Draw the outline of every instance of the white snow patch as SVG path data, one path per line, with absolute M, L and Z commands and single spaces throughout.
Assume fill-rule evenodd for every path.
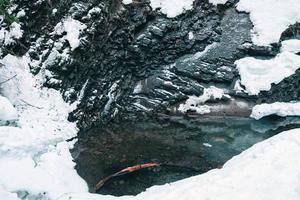
M 153 9 L 161 8 L 162 13 L 166 14 L 168 16 L 166 17 L 172 18 L 177 16 L 181 14 L 187 10 L 191 10 L 193 8 L 193 4 L 194 0 L 175 0 L 177 1 L 171 0 L 151 0 L 151 2 L 150 4 Z
M 229 0 L 209 0 L 209 2 L 213 4 L 213 5 L 224 4 Z
M 61 23 L 60 21 L 55 27 L 55 32 L 57 35 L 61 35 L 65 32 L 67 33 L 64 37 L 64 39 L 68 40 L 69 43 L 71 47 L 71 50 L 73 50 L 77 48 L 80 44 L 80 34 L 87 26 L 79 21 L 74 19 L 70 17 L 69 17 L 62 21 Z
M 125 5 L 130 4 L 134 1 L 130 0 L 123 0 L 123 2 Z
M 198 59 L 207 54 L 210 50 L 218 45 L 218 44 L 219 43 L 215 42 L 211 44 L 206 46 L 204 50 L 200 52 L 198 52 L 193 55 L 193 59 Z
M 278 42 L 280 38 L 282 32 L 287 29 L 289 25 L 295 24 L 296 22 L 300 22 L 300 5 L 299 0 L 240 0 L 236 7 L 240 11 L 250 12 L 250 18 L 254 25 L 252 37 L 253 42 L 258 45 L 264 46 L 273 43 Z
M 280 52 L 275 58 L 268 60 L 262 60 L 252 57 L 247 57 L 236 61 L 235 63 L 237 66 L 241 79 L 241 84 L 245 86 L 247 93 L 251 95 L 257 95 L 261 91 L 267 91 L 271 89 L 271 84 L 273 83 L 277 84 L 285 78 L 290 76 L 295 73 L 296 70 L 300 68 L 300 56 L 294 53 L 299 49 L 300 49 L 299 42 L 294 40 L 289 40 L 284 42 Z
M 213 100 L 220 99 L 226 96 L 226 97 L 230 98 L 230 96 L 226 94 L 225 93 L 224 89 L 222 89 L 212 86 L 208 87 L 210 88 L 205 88 L 202 95 L 198 97 L 196 96 L 189 96 L 189 98 L 185 103 L 180 105 L 178 109 L 179 112 L 185 113 L 190 110 L 192 110 L 199 114 L 206 114 L 211 112 L 210 106 L 206 105 L 202 105 L 209 100 Z
M 7 29 L 3 28 L 0 26 L 0 45 L 1 43 L 5 46 L 9 45 L 15 42 L 16 39 L 20 39 L 21 38 L 23 34 L 23 30 L 21 29 L 21 25 L 18 23 L 14 22 L 10 25 L 9 30 L 5 30 Z
M 93 194 L 82 193 L 68 194 L 58 200 L 81 200 L 85 199 L 92 200 L 149 200 L 157 199 L 170 200 L 178 199 L 183 200 L 193 200 L 197 199 L 222 200 L 280 200 L 284 199 L 293 200 L 300 200 L 300 194 L 299 190 L 300 186 L 300 129 L 296 129 L 283 132 L 269 139 L 257 144 L 228 161 L 221 169 L 215 169 L 203 174 L 189 178 L 173 183 L 160 186 L 155 186 L 136 196 L 126 196 L 120 197 L 104 196 Z
M 276 103 L 268 104 L 264 104 L 256 105 L 252 110 L 252 112 L 251 117 L 257 119 L 257 120 L 262 118 L 266 116 L 273 115 L 273 114 L 276 115 L 283 117 L 288 116 L 300 116 L 300 102 L 287 102 L 289 103 L 283 102 L 274 102 Z
M 143 88 L 142 81 L 139 81 L 135 87 L 133 93 L 133 94 L 137 94 L 141 93 Z
M 7 98 L 0 95 L 0 122 L 1 120 L 3 121 L 16 120 L 18 117 L 17 111 L 9 101 Z
M 88 18 L 91 18 L 93 14 L 97 14 L 102 12 L 100 11 L 102 11 L 100 7 L 92 7 L 94 8 L 90 9 L 87 15 Z
M 25 16 L 26 14 L 25 10 L 23 9 L 18 12 L 16 17 L 19 18 L 21 18 Z
M 191 30 L 188 34 L 188 36 L 189 40 L 190 40 L 194 39 L 194 35 L 192 31 Z
M 207 143 L 203 143 L 203 146 L 211 148 L 213 146 L 211 144 Z

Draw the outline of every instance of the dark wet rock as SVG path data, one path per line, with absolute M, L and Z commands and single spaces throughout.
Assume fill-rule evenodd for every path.
M 265 92 L 261 92 L 260 95 L 260 101 L 268 103 L 281 102 L 287 102 L 300 100 L 300 89 L 299 91 L 300 85 L 300 70 L 297 70 L 296 73 L 286 78 L 278 84 L 273 84 L 270 90 Z
M 244 54 L 255 57 L 265 57 L 263 58 L 273 57 L 277 55 L 279 53 L 281 45 L 275 43 L 268 46 L 258 46 L 250 44 L 244 44 L 240 49 L 242 50 Z
M 281 35 L 280 41 L 282 41 L 290 39 L 300 39 L 300 23 L 296 23 L 294 24 L 289 26 Z
M 130 97 L 133 103 L 128 105 L 129 109 L 127 110 L 140 111 L 152 111 L 157 112 L 158 109 L 161 112 L 172 109 L 173 106 L 180 103 L 184 103 L 189 96 L 201 96 L 202 94 L 203 88 L 212 83 L 227 88 L 230 92 L 232 84 L 238 76 L 238 73 L 234 64 L 234 61 L 242 55 L 244 55 L 239 48 L 244 42 L 250 40 L 250 31 L 252 27 L 247 14 L 239 13 L 233 8 L 228 8 L 224 13 L 224 15 L 220 22 L 220 26 L 217 28 L 219 35 L 217 41 L 207 46 L 203 52 L 198 52 L 194 54 L 188 54 L 180 58 L 174 63 L 160 68 L 153 72 L 153 75 L 136 83 L 135 89 Z M 191 41 L 197 40 L 198 34 L 193 34 Z M 140 88 L 141 91 L 135 92 Z M 134 105 L 133 110 L 131 105 Z M 210 34 L 204 34 L 208 36 Z M 233 91 L 228 93 L 234 93 Z
M 234 66 L 234 60 L 244 55 L 239 46 L 250 39 L 250 30 L 252 26 L 246 13 L 237 13 L 233 7 L 236 1 L 231 1 L 224 6 L 214 6 L 206 1 L 195 1 L 193 10 L 172 19 L 168 18 L 158 10 L 153 12 L 147 0 L 127 5 L 123 5 L 120 0 L 61 1 L 41 1 L 32 5 L 29 1 L 18 2 L 19 8 L 27 11 L 26 19 L 20 20 L 23 24 L 25 32 L 23 40 L 29 50 L 30 59 L 35 60 L 31 67 L 33 73 L 46 73 L 45 86 L 61 90 L 66 101 L 73 102 L 81 98 L 78 108 L 70 114 L 70 120 L 77 120 L 79 128 L 86 128 L 99 124 L 105 124 L 116 118 L 126 118 L 138 110 L 151 115 L 158 111 L 164 112 L 174 105 L 184 101 L 191 95 L 198 96 L 202 94 L 203 85 L 215 82 L 230 88 L 238 75 Z M 71 16 L 88 27 L 81 33 L 81 45 L 73 51 L 68 50 L 70 45 L 62 36 L 54 33 L 55 26 L 69 16 Z M 217 45 L 209 50 L 209 56 L 194 58 L 200 52 L 215 44 Z M 134 93 L 134 89 L 140 82 L 145 82 L 143 94 Z

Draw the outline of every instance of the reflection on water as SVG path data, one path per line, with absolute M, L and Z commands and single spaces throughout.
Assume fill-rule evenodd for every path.
M 228 160 L 254 144 L 267 138 L 286 128 L 290 128 L 297 127 L 300 122 L 300 118 L 283 118 L 271 117 L 258 121 L 249 118 L 235 117 L 202 117 L 190 119 L 182 117 L 172 117 L 174 118 L 162 119 L 134 121 L 111 125 L 104 128 L 98 127 L 80 134 L 79 139 L 72 153 L 77 164 L 78 173 L 87 181 L 92 192 L 97 181 L 126 167 L 144 163 L 153 162 L 165 164 L 159 167 L 144 170 L 110 180 L 98 192 L 102 194 L 123 195 L 140 193 L 150 186 L 163 184 L 206 172 L 210 169 L 220 167 Z

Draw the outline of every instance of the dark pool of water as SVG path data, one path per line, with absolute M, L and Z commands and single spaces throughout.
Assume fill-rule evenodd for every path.
M 213 168 L 221 167 L 224 163 L 234 156 L 256 143 L 266 139 L 283 130 L 298 127 L 300 123 L 300 118 L 285 118 L 271 117 L 258 121 L 249 118 L 237 117 L 201 117 L 188 119 L 183 117 L 172 117 L 174 118 L 124 122 L 106 127 L 96 127 L 86 132 L 80 134 L 79 139 L 72 152 L 74 158 L 77 164 L 76 168 L 79 174 L 86 180 L 89 185 L 91 192 L 95 192 L 94 187 L 97 181 L 126 167 L 144 163 L 153 162 L 165 164 L 161 166 L 143 170 L 115 178 L 111 179 L 97 192 L 103 194 L 109 194 L 117 196 L 124 195 L 135 195 L 154 185 L 159 185 L 179 180 L 188 177 L 206 172 Z

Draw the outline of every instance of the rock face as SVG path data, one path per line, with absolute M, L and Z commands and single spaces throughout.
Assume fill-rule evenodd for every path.
M 234 7 L 236 1 L 230 1 L 225 5 L 214 6 L 207 1 L 199 0 L 194 2 L 193 9 L 174 18 L 168 18 L 158 10 L 152 10 L 149 0 L 135 1 L 131 4 L 125 5 L 119 0 L 60 1 L 41 1 L 33 2 L 28 1 L 16 1 L 17 7 L 12 12 L 16 14 L 21 11 L 25 11 L 25 15 L 18 18 L 24 30 L 23 37 L 15 44 L 7 47 L 4 51 L 2 56 L 10 52 L 21 55 L 27 52 L 32 61 L 32 73 L 43 73 L 45 77 L 45 86 L 61 90 L 66 101 L 73 102 L 80 100 L 78 107 L 70 116 L 70 120 L 78 120 L 78 125 L 82 130 L 99 124 L 106 124 L 113 120 L 128 118 L 135 118 L 141 114 L 154 115 L 161 113 L 177 112 L 178 105 L 182 104 L 191 96 L 201 96 L 204 88 L 214 85 L 224 89 L 232 96 L 238 96 L 243 98 L 247 101 L 257 100 L 242 93 L 237 94 L 234 90 L 234 83 L 239 77 L 233 61 L 245 56 L 257 56 L 267 58 L 275 56 L 279 51 L 280 44 L 275 44 L 270 47 L 259 47 L 251 44 L 250 32 L 252 25 L 247 14 L 237 12 Z M 263 101 L 282 100 L 288 93 L 283 94 L 281 88 L 288 88 L 290 84 L 283 87 L 282 83 L 273 87 L 270 93 L 263 93 L 258 97 Z M 282 40 L 299 37 L 297 23 L 282 34 Z M 79 25 L 77 38 L 67 30 L 68 19 Z M 291 78 L 287 78 L 286 82 L 292 82 L 296 87 L 298 79 L 297 74 Z M 299 94 L 290 94 L 288 99 L 299 99 Z M 74 40 L 78 45 L 74 48 Z

